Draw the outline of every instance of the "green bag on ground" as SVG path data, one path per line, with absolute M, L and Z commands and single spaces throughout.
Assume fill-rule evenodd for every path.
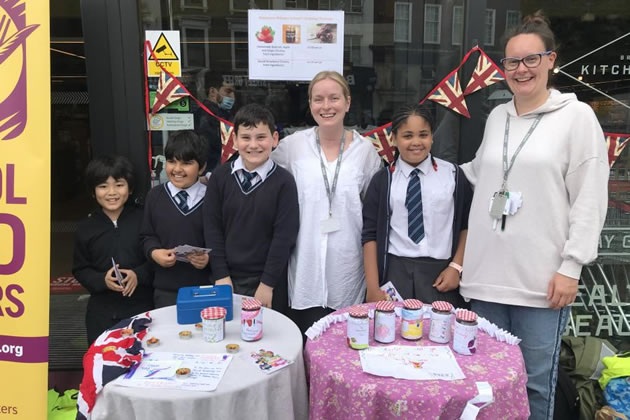
M 75 420 L 77 413 L 77 403 L 78 389 L 70 389 L 63 392 L 63 394 L 59 394 L 56 390 L 50 389 L 48 392 L 48 401 L 47 420 Z

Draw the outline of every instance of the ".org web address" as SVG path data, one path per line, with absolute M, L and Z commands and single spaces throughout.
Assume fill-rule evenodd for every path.
M 21 345 L 16 345 L 2 344 L 4 345 L 0 345 L 0 354 L 11 354 L 16 356 L 17 357 L 22 357 L 23 353 L 23 346 Z

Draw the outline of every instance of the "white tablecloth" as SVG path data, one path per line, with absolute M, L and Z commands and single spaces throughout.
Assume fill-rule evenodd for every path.
M 212 392 L 187 391 L 181 390 L 128 388 L 109 383 L 97 397 L 92 419 L 122 420 L 127 419 L 147 420 L 206 419 L 236 420 L 240 419 L 273 420 L 308 419 L 308 399 L 302 351 L 302 339 L 298 327 L 282 314 L 265 308 L 263 315 L 264 336 L 258 342 L 245 342 L 240 339 L 240 296 L 234 295 L 234 319 L 226 323 L 225 339 L 218 343 L 208 343 L 203 340 L 202 333 L 192 325 L 178 325 L 176 319 L 176 307 L 172 306 L 151 311 L 153 321 L 146 339 L 155 336 L 161 340 L 160 346 L 146 349 L 151 352 L 225 353 L 225 345 L 229 343 L 240 344 L 240 350 L 234 357 L 216 390 Z M 271 350 L 294 362 L 288 367 L 267 375 L 258 370 L 250 360 L 249 353 L 260 349 Z M 193 338 L 189 340 L 179 340 L 178 332 L 184 330 L 193 331 Z

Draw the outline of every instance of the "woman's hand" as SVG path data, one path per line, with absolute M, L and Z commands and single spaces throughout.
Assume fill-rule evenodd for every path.
M 555 273 L 549 284 L 547 298 L 551 309 L 560 309 L 574 302 L 577 293 L 579 280 L 563 275 L 559 273 Z
M 254 298 L 260 301 L 264 307 L 271 308 L 272 302 L 273 293 L 273 289 L 267 285 L 261 282 L 258 287 L 255 293 Z
M 456 289 L 459 285 L 460 279 L 459 272 L 454 268 L 449 266 L 440 273 L 433 285 L 439 292 L 447 292 Z
M 187 255 L 187 258 L 190 263 L 197 269 L 204 269 L 207 265 L 209 261 L 209 256 L 207 253 L 203 252 L 204 253 L 195 253 Z

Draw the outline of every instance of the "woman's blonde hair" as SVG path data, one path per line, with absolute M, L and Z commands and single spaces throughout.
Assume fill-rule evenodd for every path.
M 308 97 L 310 102 L 312 98 L 312 90 L 314 85 L 320 81 L 327 79 L 330 79 L 338 83 L 342 88 L 343 94 L 347 101 L 350 97 L 350 90 L 348 85 L 345 79 L 342 75 L 335 71 L 321 71 L 315 75 L 309 84 L 308 89 Z

